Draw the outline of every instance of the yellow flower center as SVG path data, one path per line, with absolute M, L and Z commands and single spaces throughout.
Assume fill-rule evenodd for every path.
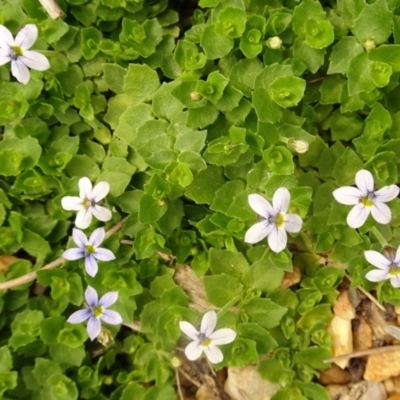
M 102 306 L 93 306 L 92 309 L 92 315 L 96 318 L 100 318 L 103 313 L 104 309 Z
M 90 255 L 91 254 L 95 253 L 96 251 L 96 247 L 92 245 L 89 243 L 85 245 L 86 252 Z
M 16 45 L 12 46 L 11 47 L 11 48 L 13 52 L 13 57 L 16 58 L 22 56 L 24 53 L 22 48 Z
M 285 217 L 284 214 L 280 213 L 275 217 L 275 225 L 279 228 L 283 226 L 285 221 Z
M 369 194 L 369 195 L 362 198 L 361 198 L 359 202 L 363 204 L 365 206 L 370 208 L 371 207 L 374 205 L 372 198 L 372 194 Z
M 84 198 L 82 201 L 82 205 L 85 210 L 93 206 L 92 201 L 90 199 Z
M 205 338 L 205 339 L 201 341 L 200 345 L 203 347 L 207 347 L 211 345 L 212 341 L 211 339 L 207 338 Z

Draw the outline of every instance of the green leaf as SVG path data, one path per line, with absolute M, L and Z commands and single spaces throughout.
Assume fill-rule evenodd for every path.
M 240 283 L 238 279 L 230 275 L 223 273 L 216 275 L 208 275 L 203 277 L 203 281 L 206 294 L 209 301 L 218 307 L 222 307 L 226 305 L 234 297 L 240 294 L 243 287 Z
M 325 329 L 332 318 L 330 304 L 320 304 L 308 311 L 298 320 L 297 325 L 299 328 L 309 333 L 315 332 L 320 329 Z
M 367 53 L 361 53 L 352 59 L 349 65 L 348 78 L 348 83 L 349 95 L 351 96 L 361 92 L 365 92 L 369 93 L 375 88 L 375 84 L 370 72 L 372 63 L 369 59 Z
M 309 19 L 306 23 L 306 40 L 311 47 L 318 49 L 322 49 L 329 46 L 334 40 L 334 28 L 332 24 L 328 21 Z
M 333 175 L 337 183 L 341 186 L 349 185 L 353 184 L 355 174 L 363 167 L 363 163 L 359 156 L 348 146 L 337 160 L 334 168 Z
M 294 171 L 294 166 L 291 152 L 286 148 L 282 146 L 271 146 L 263 152 L 263 158 L 266 163 L 271 170 L 275 173 L 282 175 L 291 175 Z
M 126 73 L 124 80 L 124 87 L 123 85 L 124 92 L 134 104 L 151 100 L 153 96 L 156 92 L 160 85 L 158 76 L 156 72 L 151 68 L 145 64 L 141 65 L 137 64 L 130 64 Z
M 272 83 L 269 90 L 269 93 L 272 99 L 279 105 L 284 108 L 296 106 L 300 101 L 303 97 L 306 85 L 306 81 L 298 77 L 288 76 L 283 77 L 277 77 Z
M 363 122 L 361 118 L 357 114 L 345 113 L 341 113 L 340 110 L 336 110 L 332 115 L 331 124 L 332 140 L 349 140 L 357 136 L 361 133 L 363 126 Z
M 292 21 L 293 29 L 298 36 L 304 38 L 307 34 L 307 22 L 312 19 L 315 20 L 324 20 L 326 17 L 321 5 L 319 1 L 313 0 L 305 0 L 299 5 L 294 8 L 293 17 Z
M 310 46 L 307 42 L 297 38 L 294 43 L 293 50 L 294 57 L 295 57 L 302 61 L 312 73 L 316 73 L 323 63 L 326 50 L 324 49 L 315 49 Z
M 240 8 L 230 7 L 225 8 L 219 13 L 218 18 L 216 25 L 216 32 L 221 35 L 226 36 L 233 39 L 241 37 L 245 29 L 246 22 L 247 18 L 246 12 Z
M 104 79 L 112 91 L 117 94 L 124 93 L 124 78 L 127 72 L 127 70 L 116 64 L 103 64 L 102 66 L 104 75 Z
M 229 53 L 233 47 L 234 43 L 233 39 L 222 35 L 217 32 L 215 24 L 210 24 L 205 28 L 201 37 L 200 43 L 206 55 L 207 59 L 212 60 L 225 57 Z
M 341 39 L 334 45 L 329 59 L 330 61 L 328 72 L 329 74 L 338 73 L 342 73 L 346 74 L 349 68 L 350 62 L 354 57 L 363 52 L 363 48 L 354 37 L 349 36 Z
M 392 68 L 394 72 L 400 72 L 400 45 L 396 44 L 396 45 L 390 44 L 392 45 L 382 45 L 368 53 L 368 58 L 372 61 L 377 61 L 389 64 Z
M 287 312 L 287 308 L 279 305 L 275 303 L 269 299 L 261 298 L 253 298 L 243 305 L 243 310 L 247 315 L 250 322 L 257 324 L 266 329 L 270 329 L 279 325 L 282 318 Z M 268 318 L 265 318 L 265 315 L 268 315 Z
M 247 261 L 241 253 L 234 253 L 230 251 L 211 248 L 209 252 L 209 257 L 210 269 L 214 275 L 225 273 L 239 278 L 245 273 L 249 270 L 249 265 Z
M 8 346 L 2 346 L 0 349 L 0 374 L 10 371 L 13 367 L 13 362 L 10 350 Z
M 250 339 L 255 341 L 257 346 L 257 352 L 260 354 L 268 354 L 272 350 L 278 346 L 277 342 L 273 338 L 271 334 L 266 330 L 258 325 L 253 323 L 243 323 L 238 326 L 238 334 L 242 337 Z
M 280 108 L 275 101 L 273 101 L 267 90 L 263 88 L 259 88 L 254 91 L 253 96 L 253 106 L 256 112 L 257 116 L 261 122 L 269 122 L 274 123 L 279 122 L 282 116 L 282 112 Z
M 356 38 L 363 44 L 369 39 L 375 40 L 376 44 L 381 44 L 385 42 L 392 33 L 392 14 L 388 9 L 386 0 L 377 0 L 372 4 L 366 4 L 359 15 L 354 21 L 353 31 Z

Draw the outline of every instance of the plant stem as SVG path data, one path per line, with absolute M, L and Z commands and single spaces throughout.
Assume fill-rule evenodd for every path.
M 63 11 L 61 9 L 55 1 L 56 0 L 39 0 L 39 1 L 43 7 L 52 19 L 56 19 L 64 15 Z
M 220 317 L 228 310 L 239 301 L 240 297 L 240 295 L 238 295 L 233 298 L 222 308 L 217 312 L 217 316 Z
M 389 245 L 384 237 L 378 230 L 375 226 L 371 228 L 370 232 L 372 232 L 379 242 L 381 244 L 382 248 L 388 247 Z
M 0 290 L 4 290 L 24 284 L 35 280 L 37 276 L 37 271 L 33 271 L 20 277 L 4 282 L 0 283 Z M 64 263 L 64 259 L 65 258 L 61 257 L 57 259 L 39 269 L 38 271 L 46 270 L 55 268 L 60 266 Z M 105 238 L 107 238 L 122 228 L 126 219 L 124 218 L 106 232 Z

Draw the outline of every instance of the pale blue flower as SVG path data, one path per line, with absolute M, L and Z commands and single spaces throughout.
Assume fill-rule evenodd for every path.
M 65 251 L 62 256 L 68 260 L 76 260 L 81 258 L 85 258 L 85 269 L 90 276 L 94 277 L 98 271 L 98 267 L 96 259 L 102 261 L 109 261 L 115 259 L 115 255 L 108 249 L 97 247 L 101 244 L 105 237 L 105 232 L 104 228 L 96 228 L 88 240 L 86 236 L 80 229 L 73 229 L 72 237 L 78 248 L 72 248 Z
M 111 325 L 118 325 L 123 322 L 122 318 L 118 312 L 106 309 L 118 300 L 118 292 L 110 292 L 103 295 L 98 301 L 98 295 L 95 289 L 90 286 L 88 286 L 85 292 L 85 297 L 88 307 L 85 309 L 76 311 L 68 318 L 67 322 L 74 324 L 82 323 L 88 319 L 87 328 L 87 333 L 92 341 L 101 333 L 101 320 Z

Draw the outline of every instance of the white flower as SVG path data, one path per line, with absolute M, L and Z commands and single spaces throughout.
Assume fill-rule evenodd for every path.
M 281 251 L 286 247 L 287 241 L 287 232 L 294 233 L 299 232 L 302 226 L 302 218 L 296 214 L 287 214 L 290 201 L 290 194 L 287 188 L 279 188 L 273 196 L 272 205 L 263 197 L 257 194 L 249 194 L 248 199 L 250 207 L 259 215 L 264 219 L 252 226 L 245 234 L 245 242 L 250 243 L 256 243 L 268 236 L 268 243 L 271 250 L 277 253 Z
M 386 279 L 390 279 L 391 284 L 396 288 L 400 288 L 400 245 L 396 252 L 390 249 L 391 250 L 386 251 L 386 256 L 372 250 L 365 251 L 364 254 L 368 262 L 379 269 L 372 270 L 367 273 L 365 277 L 372 282 L 378 282 Z
M 203 316 L 199 333 L 194 326 L 188 322 L 184 321 L 179 322 L 180 329 L 189 337 L 193 340 L 185 349 L 185 354 L 189 360 L 195 360 L 199 358 L 203 352 L 204 352 L 211 363 L 220 363 L 223 359 L 223 354 L 217 346 L 230 343 L 235 340 L 237 334 L 234 330 L 227 328 L 221 329 L 214 331 L 217 323 L 217 315 L 214 310 L 210 310 Z
M 358 228 L 362 226 L 367 219 L 370 212 L 373 218 L 378 222 L 382 224 L 388 224 L 391 220 L 391 209 L 384 203 L 393 200 L 399 193 L 399 187 L 395 185 L 386 186 L 377 191 L 374 191 L 374 180 L 372 174 L 366 170 L 359 170 L 356 175 L 355 180 L 357 188 L 349 186 L 342 187 L 333 191 L 333 195 L 339 203 L 347 205 L 354 205 L 347 217 L 347 224 L 352 228 Z
M 280 49 L 282 44 L 282 40 L 277 36 L 276 36 L 269 38 L 267 41 L 267 46 L 271 48 L 272 49 Z
M 28 68 L 41 71 L 49 69 L 50 65 L 48 59 L 43 55 L 35 51 L 31 51 L 29 50 L 35 42 L 38 36 L 38 30 L 35 24 L 27 24 L 19 31 L 14 39 L 10 31 L 4 26 L 0 24 L 0 66 L 5 64 L 11 61 L 11 73 L 18 81 L 24 84 L 27 84 L 30 78 L 30 74 Z
M 108 182 L 100 182 L 93 187 L 91 181 L 86 177 L 80 179 L 78 184 L 80 190 L 79 197 L 65 196 L 61 201 L 62 206 L 65 210 L 72 211 L 78 211 L 75 222 L 76 226 L 81 229 L 85 229 L 90 225 L 93 215 L 99 220 L 104 222 L 109 221 L 112 217 L 111 211 L 104 207 L 98 205 L 97 203 L 105 197 L 108 193 L 110 188 Z

